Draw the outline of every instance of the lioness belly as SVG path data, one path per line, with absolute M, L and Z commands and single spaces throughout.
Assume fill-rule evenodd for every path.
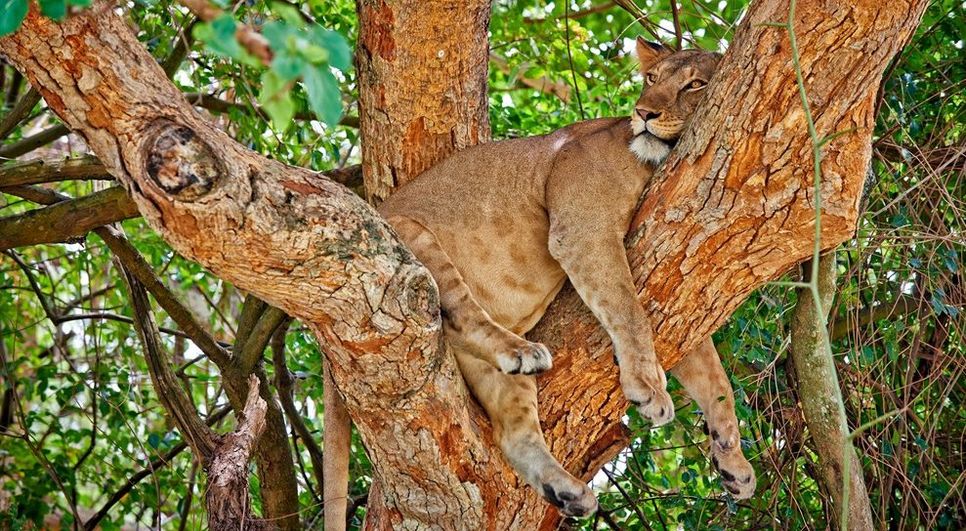
M 506 214 L 482 220 L 472 228 L 464 226 L 459 230 L 451 230 L 445 227 L 434 227 L 437 237 L 479 304 L 497 323 L 518 334 L 523 334 L 535 325 L 565 281 L 566 275 L 547 250 L 548 222 L 542 209 L 523 207 L 512 215 Z

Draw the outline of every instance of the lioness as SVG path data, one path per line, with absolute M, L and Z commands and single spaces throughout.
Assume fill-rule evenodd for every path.
M 676 51 L 637 39 L 637 53 L 646 82 L 632 117 L 588 120 L 543 136 L 494 142 L 462 150 L 404 186 L 379 207 L 381 212 L 436 280 L 439 289 L 446 336 L 453 348 L 466 383 L 492 420 L 495 437 L 510 464 L 525 481 L 568 516 L 586 516 L 596 511 L 597 500 L 586 484 L 570 475 L 551 455 L 543 437 L 538 418 L 534 375 L 551 367 L 551 353 L 543 346 L 521 337 L 536 324 L 567 278 L 613 340 L 623 393 L 656 426 L 673 420 L 674 406 L 665 388 L 666 378 L 654 352 L 651 327 L 636 292 L 623 242 L 634 210 L 647 182 L 686 126 L 721 56 L 698 50 Z M 710 338 L 671 370 L 705 414 L 712 439 L 711 453 L 726 489 L 740 499 L 752 495 L 755 485 L 754 471 L 741 452 L 732 390 Z

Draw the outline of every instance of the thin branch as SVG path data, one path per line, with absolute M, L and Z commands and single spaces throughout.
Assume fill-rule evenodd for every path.
M 108 172 L 105 166 L 92 156 L 86 156 L 75 158 L 46 160 L 40 159 L 13 163 L 0 168 L 0 188 L 15 186 L 33 185 L 71 180 L 112 180 L 113 178 Z
M 25 119 L 36 104 L 40 101 L 41 97 L 40 93 L 32 87 L 24 96 L 20 98 L 11 110 L 5 115 L 0 123 L 0 140 L 7 138 L 12 131 Z
M 566 48 L 567 54 L 573 86 L 575 93 L 579 112 L 582 120 L 586 119 L 581 96 L 574 65 L 571 48 L 571 40 L 569 20 L 565 22 L 565 28 Z M 565 13 L 569 19 L 569 12 L 570 0 L 565 0 L 564 4 L 565 8 Z
M 173 77 L 186 57 L 191 47 L 194 42 L 193 29 L 200 20 L 196 17 L 189 15 L 190 21 L 183 25 L 176 38 L 176 42 L 171 51 L 161 64 L 162 68 L 169 79 Z
M 615 3 L 629 13 L 642 27 L 652 38 L 659 41 L 660 39 L 657 26 L 649 20 L 647 14 L 632 0 L 616 0 Z
M 129 272 L 119 260 L 115 260 L 115 264 L 127 284 L 134 317 L 134 323 L 144 351 L 144 356 L 158 399 L 198 458 L 207 466 L 214 456 L 217 446 L 213 433 L 199 416 L 190 398 L 182 387 L 169 365 L 150 306 L 147 291 L 144 286 L 134 275 Z
M 245 374 L 251 373 L 259 361 L 275 331 L 286 318 L 286 314 L 279 309 L 266 305 L 265 309 L 245 337 L 244 343 L 235 342 L 232 356 L 239 369 Z
M 200 323 L 191 311 L 187 309 L 159 279 L 147 262 L 118 229 L 103 227 L 95 231 L 125 268 L 133 276 L 151 293 L 157 303 L 200 350 L 217 365 L 222 366 L 229 362 L 229 354 Z
M 0 147 L 0 159 L 12 159 L 50 143 L 68 134 L 70 131 L 64 124 L 57 124 L 33 135 L 25 137 L 18 141 Z
M 98 523 L 107 515 L 111 508 L 128 495 L 140 481 L 164 467 L 174 460 L 178 455 L 188 447 L 187 442 L 181 441 L 175 445 L 164 455 L 152 461 L 146 466 L 134 474 L 116 491 L 112 495 L 90 519 L 84 523 L 84 530 L 90 531 L 96 528 Z M 205 422 L 210 427 L 226 417 L 231 410 L 231 407 L 223 407 L 208 416 Z
M 679 17 L 679 8 L 676 0 L 669 0 L 671 8 L 674 28 L 675 32 L 675 50 L 681 50 L 682 46 L 682 32 Z
M 308 429 L 294 404 L 294 379 L 286 364 L 285 351 L 285 336 L 291 321 L 285 321 L 275 331 L 271 341 L 271 346 L 275 375 L 275 384 L 282 407 L 290 424 L 308 451 L 312 464 L 315 479 L 320 489 L 324 486 L 323 467 L 323 452 Z

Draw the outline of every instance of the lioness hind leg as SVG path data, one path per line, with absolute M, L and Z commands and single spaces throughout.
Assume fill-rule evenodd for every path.
M 550 369 L 553 359 L 548 349 L 542 344 L 527 341 L 496 323 L 476 301 L 458 270 L 452 263 L 432 232 L 421 224 L 409 218 L 394 216 L 387 219 L 418 258 L 430 271 L 438 286 L 446 336 L 451 343 L 463 347 L 477 357 L 509 374 L 534 374 Z
M 579 517 L 591 515 L 597 509 L 597 500 L 588 486 L 568 473 L 550 453 L 543 436 L 538 417 L 536 383 L 532 376 L 502 374 L 491 366 L 457 349 L 456 356 L 461 372 L 474 395 L 486 411 L 494 427 L 494 437 L 508 461 L 520 477 L 565 515 Z
M 733 391 L 713 343 L 710 338 L 701 343 L 697 348 L 682 359 L 671 371 L 704 413 L 709 434 L 712 440 L 711 447 L 712 461 L 721 474 L 723 486 L 738 499 L 746 499 L 754 494 L 756 483 L 754 469 L 742 454 Z

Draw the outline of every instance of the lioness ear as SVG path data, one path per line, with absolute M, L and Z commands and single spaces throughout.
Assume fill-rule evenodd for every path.
M 662 44 L 648 41 L 641 37 L 637 37 L 636 44 L 636 50 L 640 66 L 641 73 L 645 73 L 649 68 L 662 59 L 674 52 L 670 49 Z

